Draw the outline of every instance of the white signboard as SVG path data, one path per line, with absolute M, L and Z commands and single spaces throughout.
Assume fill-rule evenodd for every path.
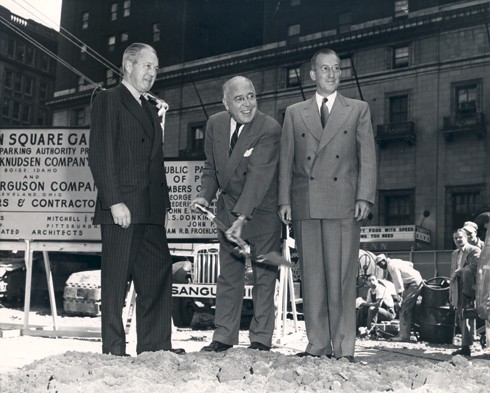
M 200 179 L 203 166 L 203 161 L 170 161 L 165 163 L 167 181 L 169 186 L 171 205 L 171 210 L 168 215 L 167 230 L 167 235 L 169 239 L 191 239 L 198 238 L 217 239 L 217 229 L 214 224 L 210 221 L 202 214 L 192 212 L 189 206 L 191 201 L 198 196 L 200 188 Z
M 380 242 L 398 242 L 402 241 L 411 242 L 418 240 L 423 242 L 430 243 L 430 230 L 413 225 L 405 225 L 403 226 L 369 226 L 361 228 L 361 243 Z
M 96 190 L 88 164 L 89 129 L 73 129 L 49 128 L 47 129 L 0 129 L 0 239 L 17 240 L 100 241 L 100 229 L 92 224 L 92 220 L 96 202 Z M 192 213 L 188 207 L 191 200 L 197 196 L 203 161 L 170 161 L 165 163 L 172 208 L 166 224 L 168 237 L 172 239 L 216 239 L 216 228 L 203 215 Z
M 91 223 L 95 206 L 95 186 L 88 165 L 88 130 L 52 128 L 48 129 L 0 129 L 0 239 L 55 240 L 100 240 L 100 230 Z

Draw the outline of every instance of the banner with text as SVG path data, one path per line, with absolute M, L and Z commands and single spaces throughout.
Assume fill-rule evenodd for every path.
M 88 165 L 89 129 L 65 129 L 50 128 L 46 129 L 0 129 L 0 239 L 13 240 L 100 241 L 100 229 L 91 223 L 96 202 L 96 188 Z M 191 200 L 197 196 L 203 161 L 168 161 L 165 166 L 171 196 L 172 210 L 169 214 L 167 224 L 168 237 L 172 239 L 216 239 L 216 228 L 203 215 L 192 213 L 188 207 Z

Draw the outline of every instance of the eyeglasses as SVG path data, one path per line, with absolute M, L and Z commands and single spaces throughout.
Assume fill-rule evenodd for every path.
M 252 101 L 256 99 L 256 95 L 253 93 L 249 93 L 246 97 L 245 99 L 245 96 L 238 96 L 233 99 L 235 103 L 240 104 L 244 103 L 246 98 L 247 98 L 248 101 Z

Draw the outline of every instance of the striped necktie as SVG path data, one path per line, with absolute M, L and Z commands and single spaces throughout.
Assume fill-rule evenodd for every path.
M 327 98 L 323 98 L 321 106 L 320 111 L 321 120 L 322 128 L 325 128 L 329 115 L 329 110 L 327 104 L 328 99 Z
M 232 135 L 230 142 L 229 156 L 231 156 L 233 150 L 238 139 L 239 133 L 239 129 L 243 125 L 237 122 L 236 125 L 236 127 Z

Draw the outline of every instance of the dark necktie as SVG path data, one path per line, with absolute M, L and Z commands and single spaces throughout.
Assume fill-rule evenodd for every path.
M 231 156 L 233 149 L 238 139 L 239 134 L 239 130 L 242 125 L 243 124 L 237 123 L 236 122 L 236 127 L 233 133 L 231 138 L 230 143 L 229 155 Z
M 324 128 L 327 122 L 329 116 L 329 112 L 327 104 L 328 99 L 327 98 L 323 98 L 321 106 L 320 111 L 321 120 L 322 128 Z
M 140 97 L 140 99 L 142 107 L 147 115 L 152 124 L 153 124 L 153 117 L 149 107 L 148 101 L 146 99 L 142 94 Z

